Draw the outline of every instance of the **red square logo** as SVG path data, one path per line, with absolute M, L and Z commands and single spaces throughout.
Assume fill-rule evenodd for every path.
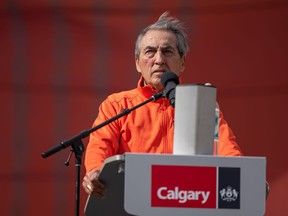
M 216 208 L 216 197 L 217 167 L 183 166 L 152 165 L 151 181 L 151 207 L 169 207 L 202 208 Z

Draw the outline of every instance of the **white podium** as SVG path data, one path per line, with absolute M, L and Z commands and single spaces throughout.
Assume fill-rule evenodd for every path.
M 88 197 L 85 209 L 85 216 L 111 215 L 124 216 L 130 215 L 149 216 L 185 216 L 189 215 L 206 216 L 264 216 L 265 210 L 266 157 L 234 157 L 175 155 L 127 153 L 123 155 L 117 155 L 107 159 L 104 164 L 100 174 L 100 178 L 106 186 L 105 199 L 98 199 L 92 196 Z

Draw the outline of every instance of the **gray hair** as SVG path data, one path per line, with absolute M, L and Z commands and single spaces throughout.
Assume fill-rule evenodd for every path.
M 135 51 L 135 57 L 138 58 L 140 54 L 140 44 L 144 35 L 149 31 L 152 30 L 160 30 L 169 31 L 174 33 L 176 37 L 178 51 L 181 57 L 182 57 L 187 54 L 189 50 L 189 46 L 187 42 L 187 36 L 184 28 L 182 23 L 177 19 L 173 17 L 167 15 L 170 13 L 166 11 L 159 18 L 156 22 L 150 25 L 144 29 L 142 31 L 138 36 L 136 40 Z

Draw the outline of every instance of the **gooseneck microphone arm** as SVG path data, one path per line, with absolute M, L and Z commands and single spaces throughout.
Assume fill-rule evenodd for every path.
M 79 216 L 80 196 L 80 169 L 82 161 L 82 156 L 85 148 L 84 147 L 82 140 L 88 136 L 93 132 L 120 118 L 126 115 L 127 115 L 134 110 L 152 101 L 156 101 L 162 97 L 163 97 L 163 93 L 161 92 L 162 93 L 157 93 L 153 95 L 147 100 L 131 108 L 124 109 L 121 113 L 88 130 L 85 130 L 81 132 L 77 135 L 71 138 L 61 142 L 61 143 L 42 153 L 42 158 L 46 158 L 52 155 L 69 146 L 71 146 L 71 151 L 75 153 L 76 178 L 76 182 L 75 211 L 75 216 Z

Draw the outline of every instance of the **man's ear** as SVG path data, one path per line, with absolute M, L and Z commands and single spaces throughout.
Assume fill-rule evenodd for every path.
M 181 67 L 182 65 L 181 72 L 183 72 L 185 68 L 185 66 L 186 56 L 183 56 L 182 59 L 182 63 Z
M 139 73 L 141 73 L 141 71 L 139 63 L 139 58 L 137 57 L 135 57 L 135 62 L 136 68 Z

